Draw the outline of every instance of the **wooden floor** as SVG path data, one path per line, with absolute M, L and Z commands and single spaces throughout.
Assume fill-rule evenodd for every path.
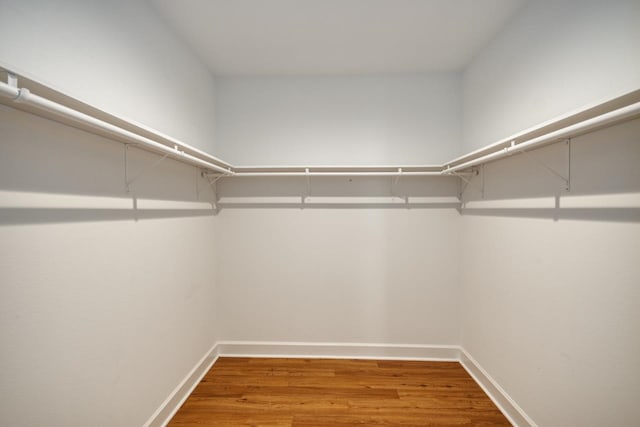
M 220 358 L 171 421 L 170 426 L 295 426 L 320 427 L 356 425 L 447 426 L 510 426 L 506 419 L 458 362 L 428 362 L 310 359 Z

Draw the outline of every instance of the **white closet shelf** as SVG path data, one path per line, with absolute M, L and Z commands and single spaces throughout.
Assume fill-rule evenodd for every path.
M 384 177 L 465 175 L 473 172 L 473 167 L 516 154 L 565 140 L 640 116 L 640 89 L 566 114 L 454 159 L 441 165 L 309 166 L 235 166 L 210 154 L 136 122 L 114 115 L 82 102 L 24 75 L 0 67 L 0 74 L 6 74 L 6 82 L 0 82 L 0 103 L 94 133 L 125 144 L 132 144 L 146 150 L 161 153 L 182 162 L 201 168 L 204 174 L 216 177 L 317 177 L 370 176 Z
M 465 170 L 483 164 L 511 155 L 533 150 L 551 144 L 563 141 L 623 122 L 640 116 L 640 88 L 618 97 L 588 106 L 566 114 L 520 132 L 477 150 L 471 152 L 445 163 L 443 170 L 444 174 Z
M 78 100 L 36 80 L 0 67 L 0 79 L 5 76 L 6 82 L 0 81 L 0 103 L 33 114 L 125 144 L 130 144 L 149 151 L 164 154 L 177 160 L 210 171 L 232 176 L 232 165 L 208 153 L 132 120 L 114 115 Z
M 436 165 L 388 165 L 364 166 L 360 165 L 352 166 L 344 165 L 346 166 L 243 166 L 234 168 L 235 177 L 266 177 L 270 176 L 279 177 L 314 177 L 321 176 L 325 177 L 370 176 L 389 176 L 393 177 L 408 176 L 440 176 L 442 171 L 442 166 Z

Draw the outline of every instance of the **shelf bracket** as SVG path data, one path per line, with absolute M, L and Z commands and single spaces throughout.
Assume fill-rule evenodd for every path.
M 169 154 L 167 153 L 163 155 L 153 163 L 145 168 L 132 178 L 129 180 L 128 150 L 132 144 L 124 144 L 124 175 L 125 187 L 126 193 L 130 193 L 132 184 L 139 179 L 144 175 L 159 165 L 163 161 L 167 158 Z
M 451 174 L 457 177 L 461 180 L 462 185 L 459 194 L 459 199 L 462 200 L 462 197 L 467 188 L 470 187 L 474 189 L 479 193 L 480 193 L 482 198 L 484 198 L 484 173 L 482 173 L 482 182 L 481 186 L 477 186 L 473 181 L 473 176 L 480 175 L 480 170 L 474 168 L 471 174 L 471 178 L 467 178 L 464 176 L 470 174 L 464 174 L 453 171 Z M 484 172 L 484 169 L 481 165 L 482 172 Z
M 529 159 L 543 168 L 564 182 L 566 191 L 570 191 L 571 187 L 571 139 L 566 139 L 564 143 L 567 148 L 567 160 L 566 175 L 559 172 L 555 169 L 529 152 L 524 150 L 518 151 L 526 156 L 525 157 Z
M 212 201 L 213 208 L 216 213 L 220 211 L 217 204 L 218 200 L 217 181 L 226 176 L 227 175 L 221 174 L 217 175 L 213 174 L 208 174 L 203 171 L 200 175 L 206 178 L 212 190 L 213 196 L 213 203 Z
M 391 196 L 394 197 L 395 197 L 395 190 L 399 182 L 403 172 L 402 169 L 403 168 L 398 168 L 398 173 L 393 179 L 392 177 L 391 188 Z
M 303 204 L 309 196 L 310 198 L 311 193 L 311 189 L 310 174 L 309 168 L 305 168 L 306 188 L 306 194 L 302 199 Z
M 18 86 L 18 79 L 17 75 L 7 71 L 7 84 L 12 87 L 17 88 Z

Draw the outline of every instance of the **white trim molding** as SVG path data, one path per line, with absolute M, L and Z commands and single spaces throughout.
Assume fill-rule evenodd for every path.
M 465 349 L 460 348 L 460 363 L 511 423 L 517 427 L 538 427 L 537 425 L 507 393 L 479 364 Z
M 455 345 L 436 345 L 357 343 L 327 343 L 305 342 L 272 342 L 250 341 L 220 341 L 217 348 L 219 356 L 236 357 L 273 357 L 338 358 L 377 359 L 402 360 L 455 361 L 459 361 L 460 347 Z
M 145 423 L 142 427 L 162 427 L 166 426 L 202 379 L 218 359 L 217 344 L 216 342 L 195 365 L 192 369 L 169 395 L 159 407 Z
M 219 357 L 265 357 L 359 359 L 437 361 L 458 361 L 511 423 L 517 427 L 537 427 L 537 425 L 506 392 L 479 364 L 466 350 L 457 345 L 386 344 L 378 343 L 334 343 L 255 341 L 219 341 L 210 349 L 171 393 L 144 425 L 143 427 L 165 427 Z

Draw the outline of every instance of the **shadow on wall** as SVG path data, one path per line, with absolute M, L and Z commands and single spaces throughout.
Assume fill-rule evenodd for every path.
M 383 177 L 363 176 L 341 177 L 337 176 L 311 177 L 257 177 L 223 178 L 218 183 L 219 206 L 223 209 L 264 208 L 316 209 L 368 209 L 373 208 L 396 209 L 410 209 L 414 208 L 427 209 L 459 208 L 460 202 L 458 198 L 459 188 L 458 179 L 454 177 L 438 176 L 421 177 L 417 176 L 393 176 Z
M 220 180 L 218 184 L 219 208 L 351 209 L 355 208 L 428 209 L 459 209 L 462 215 L 521 217 L 561 220 L 567 219 L 627 222 L 640 222 L 640 119 L 574 138 L 570 143 L 561 143 L 482 166 L 462 194 L 462 207 L 457 199 L 460 189 L 455 177 L 404 177 L 400 179 L 373 177 L 346 178 L 342 177 L 304 178 L 241 178 Z M 141 220 L 215 215 L 214 195 L 211 187 L 196 168 L 168 159 L 151 168 L 159 156 L 130 147 L 127 156 L 127 176 L 135 178 L 128 191 L 125 184 L 125 146 L 121 144 L 4 106 L 0 106 L 0 225 L 9 224 Z
M 459 185 L 457 179 L 453 177 L 386 177 L 312 177 L 307 181 L 306 177 L 286 177 L 248 178 L 222 179 L 218 186 L 220 199 L 218 204 L 222 209 L 263 208 L 320 209 L 368 209 L 373 208 L 396 209 L 441 209 L 445 208 L 454 209 L 459 208 L 460 204 L 458 197 Z
M 201 177 L 198 169 L 167 158 L 152 168 L 160 156 L 131 147 L 127 150 L 128 189 L 125 181 L 125 145 L 5 106 L 0 105 L 0 129 L 2 140 L 0 147 L 0 225 L 42 223 L 141 220 L 214 215 L 213 192 L 207 180 Z
M 548 219 L 553 219 L 554 221 L 563 220 L 607 221 L 618 222 L 640 222 L 640 208 L 555 208 L 551 209 L 539 208 L 523 208 L 467 209 L 462 208 L 460 212 L 464 215 L 489 216 L 514 217 Z
M 0 226 L 14 224 L 28 224 L 74 222 L 80 222 L 138 220 L 158 219 L 167 218 L 178 218 L 202 216 L 211 216 L 215 214 L 213 210 L 152 209 L 144 210 L 135 209 L 123 210 L 101 209 L 92 209 L 74 208 L 70 209 L 58 208 L 49 209 L 41 208 L 0 208 Z
M 539 218 L 543 219 L 627 222 L 640 222 L 640 130 L 640 118 L 613 127 L 577 137 L 569 142 L 562 142 L 528 153 L 484 165 L 478 169 L 478 173 L 465 188 L 462 198 L 461 214 L 467 215 Z

